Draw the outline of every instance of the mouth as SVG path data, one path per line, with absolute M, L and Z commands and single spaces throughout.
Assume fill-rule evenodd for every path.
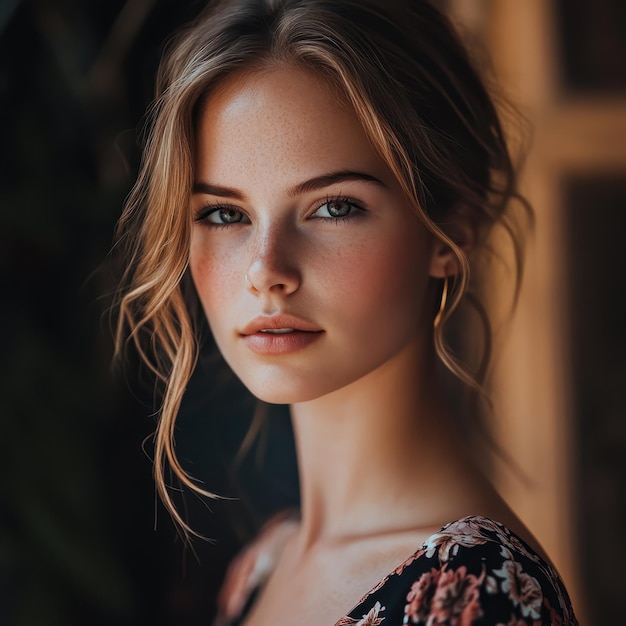
M 317 326 L 301 318 L 284 314 L 273 316 L 263 316 L 255 318 L 240 331 L 240 336 L 250 350 L 255 353 L 264 356 L 274 356 L 285 355 L 299 351 L 316 342 L 325 332 Z
M 286 334 L 290 333 L 297 332 L 296 329 L 292 328 L 278 328 L 276 329 L 261 329 L 257 332 L 268 334 Z M 299 331 L 302 332 L 304 331 Z
M 288 335 L 296 333 L 313 333 L 322 332 L 321 328 L 315 324 L 305 319 L 292 315 L 283 313 L 267 316 L 262 315 L 251 320 L 245 325 L 239 329 L 240 336 L 250 336 L 259 334 L 268 335 Z

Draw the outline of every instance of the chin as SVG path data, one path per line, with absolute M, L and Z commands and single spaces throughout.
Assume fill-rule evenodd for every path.
M 293 404 L 311 401 L 326 395 L 343 386 L 340 381 L 321 380 L 309 372 L 305 375 L 300 372 L 296 374 L 276 371 L 272 368 L 265 376 L 249 376 L 243 375 L 239 376 L 240 380 L 255 397 L 264 402 L 272 404 Z
M 325 394 L 321 393 L 315 393 L 310 390 L 302 389 L 293 389 L 286 385 L 278 386 L 274 384 L 270 385 L 248 385 L 246 381 L 242 381 L 248 389 L 257 399 L 270 404 L 284 404 L 289 405 L 313 400 Z

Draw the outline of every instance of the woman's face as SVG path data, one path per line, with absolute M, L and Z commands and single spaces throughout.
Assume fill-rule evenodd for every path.
M 285 67 L 230 77 L 207 99 L 198 122 L 195 162 L 195 180 L 191 208 L 194 218 L 190 255 L 191 273 L 218 347 L 235 373 L 256 396 L 271 403 L 291 403 L 311 400 L 348 386 L 392 361 L 403 350 L 422 345 L 430 326 L 427 284 L 436 257 L 434 239 L 411 210 L 389 170 L 375 152 L 351 109 L 323 80 L 302 69 Z

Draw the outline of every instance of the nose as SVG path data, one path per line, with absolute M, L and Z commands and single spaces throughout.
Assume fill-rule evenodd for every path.
M 256 295 L 274 293 L 284 295 L 288 295 L 296 291 L 300 286 L 301 278 L 296 262 L 295 254 L 296 244 L 293 233 L 277 230 L 259 235 L 245 275 L 248 290 Z

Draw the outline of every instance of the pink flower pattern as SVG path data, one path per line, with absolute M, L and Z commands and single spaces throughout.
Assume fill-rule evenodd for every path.
M 359 619 L 347 617 L 343 617 L 335 626 L 378 626 L 383 623 L 384 618 L 379 615 L 386 609 L 381 606 L 380 602 L 376 602 L 370 611 Z
M 445 564 L 441 570 L 432 569 L 423 575 L 412 586 L 407 597 L 407 604 L 405 608 L 405 623 L 433 626 L 445 625 L 456 626 L 469 626 L 481 613 L 479 598 L 480 586 L 485 576 L 484 572 L 478 577 L 468 573 L 466 568 L 462 566 L 458 570 L 448 569 Z
M 534 619 L 538 619 L 540 615 L 540 611 L 543 600 L 543 595 L 537 579 L 523 572 L 521 563 L 512 561 L 505 561 L 500 569 L 492 571 L 495 575 L 503 579 L 501 586 L 502 590 L 507 593 L 515 606 L 519 606 L 524 617 L 531 617 Z

